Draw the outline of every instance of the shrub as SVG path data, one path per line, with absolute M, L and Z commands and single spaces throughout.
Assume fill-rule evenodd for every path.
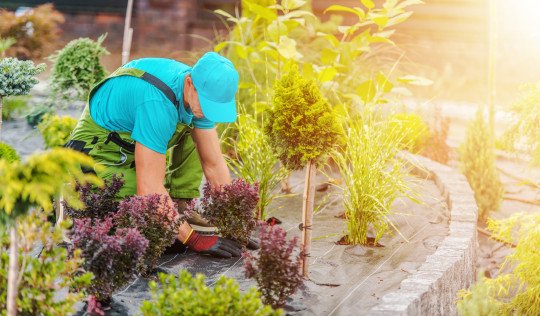
M 406 171 L 396 155 L 400 148 L 401 140 L 401 135 L 394 132 L 389 132 L 384 121 L 379 122 L 367 119 L 363 121 L 356 119 L 351 119 L 348 130 L 346 147 L 341 150 L 336 150 L 333 157 L 343 180 L 343 187 L 345 215 L 347 221 L 348 233 L 346 241 L 353 244 L 367 244 L 367 234 L 370 227 L 375 233 L 375 243 L 385 234 L 389 231 L 392 224 L 389 218 L 393 202 L 400 197 L 408 197 L 415 200 L 415 195 L 407 181 Z
M 89 184 L 85 184 L 83 185 L 77 184 L 75 188 L 79 194 L 80 200 L 84 206 L 81 210 L 73 207 L 64 201 L 63 204 L 66 215 L 71 217 L 80 219 L 81 218 L 104 219 L 117 212 L 119 204 L 116 198 L 116 196 L 124 184 L 124 179 L 120 176 L 114 175 L 110 180 L 106 179 L 103 186 L 98 188 L 93 187 Z
M 14 149 L 10 146 L 4 143 L 0 142 L 0 159 L 4 159 L 8 162 L 19 161 L 20 159 L 19 155 L 18 154 L 15 149 Z
M 97 219 L 82 218 L 84 219 L 75 219 L 73 228 L 70 233 L 70 236 L 74 249 L 80 249 L 82 258 L 85 260 L 83 266 L 85 270 L 93 273 L 95 277 L 89 288 L 89 293 L 95 296 L 98 301 L 108 301 L 112 296 L 113 292 L 125 284 L 134 274 L 138 265 L 143 257 L 148 245 L 148 241 L 135 228 L 122 228 L 114 231 L 112 218 L 108 218 L 102 221 Z
M 236 315 L 240 316 L 263 315 L 282 315 L 281 310 L 274 311 L 271 307 L 262 304 L 258 292 L 252 287 L 245 295 L 240 292 L 238 284 L 232 279 L 221 276 L 213 288 L 210 288 L 205 285 L 205 278 L 201 273 L 194 277 L 187 271 L 181 270 L 177 279 L 174 275 L 169 275 L 161 273 L 159 275 L 160 286 L 163 291 L 158 292 L 158 285 L 153 281 L 150 282 L 150 288 L 152 297 L 152 301 L 144 301 L 141 306 L 142 316 L 159 315 L 163 316 L 184 315 L 203 316 L 208 315 L 221 316 Z
M 27 108 L 28 104 L 29 96 L 13 96 L 11 97 L 3 98 L 2 117 L 4 120 L 8 120 L 13 119 L 15 115 L 19 115 L 21 112 Z
M 41 123 L 45 116 L 50 115 L 54 115 L 54 111 L 51 106 L 47 105 L 37 105 L 32 108 L 26 116 L 27 123 L 32 127 L 37 127 L 38 124 Z
M 0 60 L 0 84 L 0 97 L 23 95 L 29 94 L 30 89 L 39 82 L 35 77 L 45 69 L 45 65 L 43 64 L 36 65 L 31 61 L 22 61 L 15 58 L 5 58 Z
M 276 83 L 272 109 L 269 114 L 269 123 L 265 128 L 273 147 L 284 166 L 290 170 L 295 170 L 303 168 L 310 161 L 322 160 L 341 139 L 342 129 L 333 110 L 328 103 L 322 96 L 314 81 L 305 79 L 299 75 L 297 67 L 293 66 L 290 72 L 284 76 Z
M 219 188 L 214 188 L 207 182 L 203 188 L 203 196 L 200 205 L 205 218 L 212 224 L 216 226 L 223 237 L 234 239 L 246 246 L 251 233 L 255 227 L 254 211 L 259 199 L 258 192 L 258 184 L 251 185 L 242 179 L 234 179 L 231 184 L 223 186 Z M 196 211 L 195 200 L 187 208 L 186 212 L 191 212 Z
M 493 279 L 481 279 L 479 284 L 475 285 L 469 290 L 460 291 L 461 298 L 458 302 L 458 309 L 465 315 L 480 315 L 473 313 L 477 311 L 490 311 L 490 315 L 540 315 L 540 275 L 539 271 L 540 255 L 538 249 L 540 242 L 540 214 L 516 214 L 504 220 L 488 220 L 488 230 L 492 232 L 494 237 L 506 242 L 515 242 L 517 246 L 514 252 L 507 256 L 501 270 L 506 269 L 510 266 L 512 272 L 502 273 Z M 486 302 L 492 303 L 497 309 L 493 312 L 494 308 L 486 307 Z M 516 243 L 513 237 L 518 238 Z M 487 312 L 482 315 L 489 315 Z
M 155 194 L 144 196 L 136 196 L 123 200 L 118 207 L 118 211 L 115 216 L 115 220 L 117 227 L 130 228 L 136 228 L 148 241 L 148 247 L 141 262 L 140 268 L 141 272 L 146 274 L 156 267 L 158 259 L 167 247 L 173 244 L 177 236 L 180 224 L 180 217 L 178 214 L 176 205 L 169 197 L 164 195 Z
M 16 43 L 16 41 L 15 39 L 11 37 L 3 38 L 0 37 L 0 57 L 5 57 L 5 53 L 7 49 L 9 49 L 12 45 Z
M 106 71 L 100 63 L 100 56 L 110 53 L 105 48 L 101 46 L 106 36 L 102 35 L 96 42 L 88 38 L 79 38 L 68 43 L 64 48 L 49 58 L 54 62 L 51 77 L 52 75 L 51 83 L 53 94 L 68 100 L 71 97 L 70 92 L 74 90 L 76 99 L 82 100 L 86 100 L 92 87 L 106 77 Z
M 494 210 L 498 210 L 503 197 L 504 189 L 497 172 L 495 164 L 494 141 L 493 136 L 483 117 L 482 111 L 478 111 L 475 119 L 469 125 L 465 142 L 460 149 L 461 157 L 461 168 L 469 183 L 474 192 L 476 202 L 478 206 L 479 219 L 486 219 L 490 211 Z
M 264 304 L 269 304 L 275 308 L 283 306 L 287 298 L 291 296 L 303 282 L 302 276 L 299 269 L 302 260 L 301 255 L 295 256 L 293 253 L 297 247 L 298 240 L 297 236 L 287 242 L 286 233 L 280 226 L 269 226 L 263 222 L 260 232 L 260 249 L 257 258 L 248 252 L 243 253 L 245 274 L 249 278 L 254 278 L 262 295 Z
M 399 113 L 392 115 L 389 119 L 389 133 L 397 133 L 396 137 L 400 138 L 400 147 L 413 153 L 419 153 L 424 147 L 429 134 L 427 125 L 423 120 L 421 116 L 413 113 Z
M 276 196 L 275 189 L 287 175 L 287 171 L 279 167 L 279 162 L 270 144 L 269 140 L 254 118 L 249 115 L 239 115 L 236 125 L 238 131 L 238 135 L 232 146 L 235 150 L 236 157 L 228 157 L 227 161 L 233 172 L 240 178 L 246 179 L 250 183 L 259 183 L 259 201 L 257 207 L 257 219 L 265 220 L 266 216 L 266 208 Z M 252 149 L 257 148 L 257 150 Z
M 77 124 L 77 120 L 69 116 L 63 116 L 51 115 L 49 114 L 44 117 L 37 127 L 43 138 L 46 146 L 46 148 L 62 147 L 69 139 L 70 134 Z
M 36 7 L 18 16 L 14 13 L 0 8 L 0 37 L 13 37 L 17 42 L 7 51 L 8 55 L 23 59 L 37 59 L 46 55 L 50 49 L 56 42 L 60 34 L 59 24 L 65 22 L 62 14 L 55 10 L 52 4 L 43 4 Z
M 435 114 L 434 119 L 429 129 L 429 135 L 425 143 L 424 149 L 421 154 L 435 161 L 445 164 L 447 164 L 449 160 L 450 147 L 448 146 L 446 142 L 450 125 L 450 120 L 447 118 L 442 118 L 440 113 L 440 109 L 438 109 Z
M 74 305 L 85 295 L 82 291 L 90 282 L 92 275 L 88 273 L 82 273 L 79 268 L 83 262 L 79 251 L 75 251 L 69 257 L 66 249 L 58 246 L 63 240 L 66 230 L 71 223 L 66 221 L 54 227 L 46 220 L 47 212 L 32 212 L 19 222 L 18 235 L 19 243 L 18 248 L 19 260 L 22 264 L 20 268 L 19 283 L 19 292 L 16 300 L 19 314 L 24 315 L 68 315 L 74 312 Z M 9 257 L 8 253 L 9 243 L 8 231 L 0 228 L 0 315 L 6 315 L 6 300 L 8 265 Z M 37 257 L 34 252 L 37 243 L 43 247 Z M 66 291 L 60 296 L 56 295 L 62 290 Z

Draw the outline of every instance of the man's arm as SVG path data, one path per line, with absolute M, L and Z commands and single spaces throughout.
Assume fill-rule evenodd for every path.
M 137 142 L 135 148 L 136 179 L 137 189 L 137 195 L 157 194 L 168 195 L 168 192 L 164 186 L 164 182 L 166 165 L 166 155 L 154 151 L 143 145 Z
M 192 134 L 199 156 L 205 177 L 212 186 L 217 187 L 231 182 L 230 174 L 226 163 L 221 151 L 218 134 L 215 128 L 211 129 L 202 129 L 194 128 Z

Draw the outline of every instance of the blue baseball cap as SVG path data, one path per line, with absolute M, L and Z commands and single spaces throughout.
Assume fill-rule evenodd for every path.
M 191 77 L 194 85 L 197 91 L 202 112 L 207 119 L 213 122 L 219 123 L 224 122 L 235 122 L 237 116 L 235 96 L 238 89 L 239 75 L 231 61 L 215 52 L 208 52 L 203 55 L 192 68 Z

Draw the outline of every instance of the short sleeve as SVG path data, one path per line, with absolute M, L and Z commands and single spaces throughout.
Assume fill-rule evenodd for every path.
M 211 129 L 215 127 L 215 123 L 211 121 L 204 117 L 202 118 L 198 118 L 194 117 L 193 120 L 193 124 L 195 128 L 202 129 Z
M 132 131 L 131 138 L 154 151 L 164 155 L 167 149 L 168 143 L 175 131 L 178 118 L 176 114 L 176 109 L 168 104 L 164 104 L 163 100 L 149 100 L 139 105 L 136 110 L 133 129 Z

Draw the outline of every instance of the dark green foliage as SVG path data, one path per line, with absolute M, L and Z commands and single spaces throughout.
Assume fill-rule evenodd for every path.
M 65 47 L 49 58 L 54 62 L 52 73 L 52 89 L 54 94 L 65 99 L 71 99 L 71 91 L 74 91 L 76 99 L 82 100 L 86 100 L 90 91 L 93 86 L 106 77 L 106 71 L 100 63 L 100 56 L 110 53 L 105 48 L 101 46 L 106 36 L 102 35 L 96 42 L 88 38 L 82 38 L 69 42 Z
M 10 162 L 16 161 L 20 160 L 20 158 L 16 151 L 10 146 L 4 143 L 0 142 L 0 159 L 4 159 Z
M 196 316 L 204 316 L 208 315 L 217 316 L 227 316 L 231 315 L 240 316 L 249 316 L 278 315 L 282 314 L 281 310 L 274 311 L 270 306 L 265 306 L 261 301 L 259 293 L 252 287 L 245 295 L 240 292 L 238 284 L 232 279 L 222 276 L 212 289 L 205 285 L 205 278 L 201 273 L 194 277 L 187 271 L 181 270 L 177 279 L 174 275 L 160 273 L 159 276 L 161 292 L 159 291 L 158 286 L 154 281 L 150 281 L 150 288 L 152 296 L 152 300 L 143 302 L 141 308 L 142 316 L 152 316 L 156 315 L 167 316 L 185 315 Z
M 478 214 L 480 219 L 486 219 L 490 211 L 498 210 L 503 196 L 504 189 L 497 173 L 495 162 L 494 141 L 493 136 L 489 128 L 484 119 L 482 111 L 478 111 L 475 119 L 470 124 L 468 129 L 465 143 L 460 148 L 461 158 L 461 168 L 474 192 L 477 205 L 478 205 Z
M 302 169 L 310 160 L 319 161 L 339 143 L 343 131 L 332 108 L 322 96 L 314 81 L 303 78 L 299 75 L 297 67 L 293 66 L 290 72 L 281 78 L 275 85 L 275 94 L 273 100 L 273 107 L 269 114 L 269 123 L 266 127 L 266 131 L 279 158 L 286 168 L 290 170 Z
M 20 271 L 19 276 L 20 280 L 17 301 L 19 315 L 68 315 L 73 313 L 75 303 L 83 298 L 84 292 L 79 292 L 88 286 L 93 274 L 81 272 L 82 259 L 79 251 L 75 251 L 69 257 L 66 249 L 57 245 L 62 242 L 67 229 L 70 225 L 70 221 L 65 221 L 53 228 L 46 220 L 47 212 L 31 212 L 28 216 L 19 220 L 18 238 Z M 8 230 L 0 228 L 0 315 L 6 315 L 6 297 L 8 268 L 9 254 L 8 256 L 9 241 Z M 35 257 L 36 245 L 44 245 L 39 256 Z M 58 293 L 64 290 L 68 290 L 59 297 Z
M 40 123 L 46 115 L 50 114 L 54 114 L 54 112 L 51 106 L 45 105 L 39 105 L 34 107 L 26 117 L 27 122 L 31 127 L 35 127 Z

